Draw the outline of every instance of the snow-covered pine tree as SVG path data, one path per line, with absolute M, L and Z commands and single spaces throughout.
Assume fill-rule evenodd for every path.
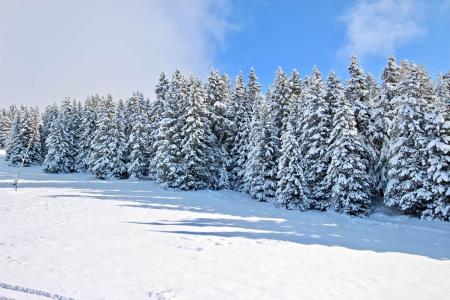
M 47 153 L 44 160 L 43 166 L 43 170 L 48 173 L 66 173 L 71 172 L 73 165 L 73 157 L 71 157 L 73 150 L 73 137 L 68 124 L 68 120 L 70 120 L 71 106 L 70 99 L 65 99 L 61 106 L 56 119 L 51 124 L 49 133 L 46 142 Z
M 278 139 L 281 139 L 281 135 L 286 129 L 289 116 L 290 85 L 290 82 L 286 75 L 284 71 L 279 67 L 276 72 L 275 79 L 274 83 L 271 89 L 271 96 L 268 100 L 270 105 L 270 112 L 273 119 L 273 123 L 276 129 L 276 135 Z
M 115 154 L 116 160 L 113 171 L 113 175 L 118 178 L 127 178 L 127 167 L 128 149 L 127 136 L 126 138 L 127 123 L 126 108 L 124 102 L 121 100 L 119 100 L 115 113 L 116 125 L 113 133 L 115 137 L 113 149 L 115 149 Z
M 21 155 L 24 151 L 25 146 L 22 143 L 21 135 L 20 135 L 23 125 L 23 113 L 22 111 L 26 108 L 23 106 L 21 106 L 18 112 L 15 114 L 7 140 L 6 149 L 6 154 L 5 159 L 12 165 L 18 164 L 22 160 Z
M 242 72 L 241 71 L 235 80 L 234 87 L 231 94 L 228 114 L 232 122 L 232 134 L 229 140 L 229 144 L 231 145 L 230 153 L 229 176 L 230 185 L 232 189 L 241 190 L 243 183 L 243 173 L 247 156 L 246 148 L 247 149 L 249 131 L 248 124 L 248 110 L 246 107 L 246 103 L 247 99 L 244 85 Z
M 29 164 L 41 164 L 43 160 L 42 152 L 41 137 L 41 130 L 42 128 L 41 115 L 37 106 L 33 108 L 30 108 L 28 112 L 29 116 L 28 118 L 29 122 L 30 130 L 29 134 L 31 142 L 28 144 L 29 146 L 28 150 Z
M 166 101 L 164 103 L 163 115 L 159 123 L 158 130 L 156 134 L 157 138 L 156 143 L 157 149 L 155 157 L 157 175 L 157 179 L 163 186 L 176 188 L 180 186 L 178 179 L 183 172 L 180 161 L 181 140 L 180 133 L 180 104 L 187 95 L 189 91 L 186 79 L 182 75 L 177 69 L 172 76 Z
M 164 117 L 164 109 L 169 96 L 169 89 L 170 85 L 165 73 L 160 73 L 159 81 L 155 89 L 156 96 L 156 100 L 151 103 L 149 114 L 149 153 L 150 158 L 149 165 L 149 175 L 153 178 L 157 179 L 157 167 L 158 163 L 156 160 L 157 148 L 160 143 L 159 139 L 162 137 L 158 133 L 161 121 Z
M 101 100 L 98 112 L 98 117 L 97 126 L 92 144 L 91 163 L 92 167 L 91 170 L 94 175 L 99 178 L 104 179 L 120 176 L 123 166 L 117 152 L 118 148 L 117 130 L 117 126 L 115 114 L 115 105 L 111 96 L 107 94 L 106 98 Z
M 394 57 L 393 56 L 389 56 L 387 64 L 384 69 L 381 76 L 382 82 L 378 105 L 371 115 L 373 125 L 375 130 L 383 135 L 383 139 L 379 156 L 379 158 L 375 165 L 375 172 L 378 176 L 378 189 L 382 195 L 384 192 L 388 179 L 387 171 L 388 169 L 389 151 L 388 147 L 390 138 L 388 134 L 388 130 L 393 119 L 394 115 L 394 107 L 393 100 L 399 93 L 399 84 L 401 77 L 400 67 L 398 66 Z
M 367 151 L 360 141 L 360 137 L 357 131 L 355 118 L 349 100 L 344 94 L 344 89 L 336 77 L 332 72 L 328 79 L 328 95 L 333 95 L 333 100 L 336 104 L 336 109 L 333 120 L 333 130 L 330 135 L 329 146 L 329 153 L 331 160 L 326 176 L 325 181 L 330 190 L 330 196 L 328 208 L 341 213 L 345 213 L 355 215 L 365 215 L 369 213 L 371 201 L 369 167 L 369 155 Z
M 53 104 L 46 107 L 46 108 L 43 115 L 41 137 L 41 142 L 42 156 L 44 159 L 47 153 L 47 149 L 45 143 L 46 140 L 50 132 L 51 125 L 53 121 L 57 119 L 58 113 L 58 106 L 57 104 Z
M 8 135 L 11 128 L 11 121 L 8 115 L 7 116 L 7 112 L 5 109 L 1 109 L 0 112 L 0 148 L 5 148 L 7 140 Z
M 0 147 L 4 147 L 6 150 L 8 139 L 12 125 L 13 122 L 16 114 L 18 110 L 16 106 L 12 105 L 7 109 L 3 109 L 2 112 L 2 116 L 0 120 L 0 141 L 1 145 Z
M 286 129 L 282 134 L 281 141 L 281 156 L 278 165 L 278 172 L 277 176 L 278 180 L 276 193 L 277 203 L 282 206 L 289 209 L 297 209 L 304 210 L 308 209 L 310 205 L 308 197 L 309 192 L 305 190 L 307 187 L 304 177 L 302 165 L 302 161 L 300 147 L 298 141 L 298 137 L 296 133 L 296 127 L 298 112 L 298 102 L 292 99 L 290 103 L 290 113 Z M 291 96 L 298 99 L 300 93 L 294 92 Z M 295 81 L 295 75 L 291 77 Z
M 82 103 L 73 99 L 72 102 L 72 113 L 70 121 L 70 131 L 72 134 L 73 144 L 71 156 L 73 157 L 73 164 L 71 167 L 71 172 L 76 172 L 78 163 L 77 158 L 81 151 L 80 144 L 80 140 L 82 132 L 83 131 L 81 127 L 83 108 Z
M 148 128 L 149 130 L 148 117 L 146 108 L 147 106 L 143 94 L 139 92 L 134 92 L 131 97 L 127 102 L 127 111 L 128 121 L 131 125 L 130 133 L 128 141 L 128 149 L 129 153 L 127 171 L 132 178 L 141 178 L 148 174 L 148 159 L 149 145 Z
M 356 124 L 358 132 L 361 136 L 361 141 L 367 148 L 372 157 L 371 162 L 376 161 L 376 151 L 370 141 L 370 109 L 369 88 L 367 84 L 366 76 L 363 70 L 359 65 L 359 60 L 354 54 L 351 59 L 351 62 L 348 68 L 349 74 L 349 78 L 346 85 L 345 94 L 348 99 L 349 99 L 354 111 L 355 115 Z
M 327 196 L 324 192 L 324 187 L 323 183 L 328 167 L 328 159 L 327 152 L 330 133 L 331 113 L 330 108 L 325 98 L 326 96 L 324 83 L 320 72 L 318 68 L 314 67 L 313 73 L 309 79 L 308 84 L 302 92 L 302 102 L 305 107 L 303 112 L 302 129 L 302 153 L 305 179 L 307 183 L 310 193 L 309 197 L 311 201 L 312 208 L 319 209 L 324 209 L 326 205 L 326 200 Z
M 431 81 L 422 66 L 411 63 L 403 63 L 404 74 L 399 86 L 399 96 L 394 97 L 394 118 L 388 131 L 390 139 L 389 144 L 388 181 L 384 199 L 386 205 L 395 207 L 409 214 L 419 215 L 426 209 L 431 197 L 427 180 L 427 138 L 425 130 L 427 109 L 433 100 L 433 87 Z
M 239 140 L 239 144 L 237 150 L 240 154 L 238 163 L 241 167 L 237 175 L 241 182 L 240 185 L 239 190 L 249 192 L 252 178 L 248 176 L 250 160 L 250 153 L 255 147 L 255 143 L 258 139 L 257 138 L 258 133 L 257 131 L 259 127 L 253 125 L 259 122 L 260 109 L 263 101 L 263 97 L 261 93 L 261 88 L 254 68 L 251 68 L 246 91 L 246 99 L 243 104 L 243 106 L 245 113 L 245 121 L 242 125 L 242 132 L 238 138 Z
M 450 108 L 450 72 L 441 78 L 437 88 L 436 96 L 436 100 L 432 105 L 430 113 L 426 115 L 428 116 L 427 126 L 427 131 L 430 141 L 427 146 L 428 152 L 428 178 L 430 182 L 431 200 L 427 206 L 427 208 L 421 215 L 426 218 L 433 218 L 450 221 Z
M 227 112 L 229 101 L 229 88 L 228 77 L 225 75 L 221 77 L 218 71 L 213 69 L 209 76 L 205 89 L 205 104 L 207 116 L 212 131 L 215 136 L 216 145 L 213 145 L 216 159 L 215 163 L 221 166 L 221 169 L 225 170 L 229 163 L 228 142 L 232 135 L 232 123 Z M 222 186 L 228 186 L 228 180 L 225 171 L 221 173 L 223 177 L 220 181 Z
M 195 190 L 207 188 L 215 186 L 215 182 L 221 173 L 224 166 L 219 163 L 215 158 L 217 141 L 212 129 L 205 102 L 205 93 L 199 80 L 192 77 L 189 80 L 189 92 L 188 97 L 183 98 L 181 105 L 181 115 L 180 119 L 181 123 L 181 169 L 184 171 L 179 179 L 180 188 L 184 190 Z
M 40 137 L 39 128 L 40 130 L 40 115 L 38 110 L 29 108 L 25 106 L 21 106 L 18 112 L 15 113 L 15 118 L 12 125 L 8 139 L 6 150 L 6 160 L 8 160 L 11 165 L 17 165 L 21 164 L 23 158 L 24 166 L 28 166 L 32 164 L 39 164 L 42 160 L 41 154 Z
M 266 100 L 261 101 L 257 117 L 253 118 L 251 126 L 252 130 L 250 144 L 251 146 L 246 165 L 245 183 L 246 189 L 251 196 L 261 201 L 270 201 L 274 200 L 277 187 L 277 173 L 278 169 L 277 160 L 277 155 L 279 144 L 277 136 L 278 129 L 273 123 L 274 119 L 270 113 L 271 104 Z M 270 95 L 266 98 L 270 100 Z
M 76 167 L 78 172 L 86 172 L 91 169 L 92 165 L 90 165 L 91 160 L 92 148 L 92 142 L 95 134 L 97 118 L 97 113 L 101 100 L 99 95 L 94 95 L 88 97 L 85 101 L 83 109 L 80 127 L 79 132 L 80 132 L 79 145 L 79 151 L 78 155 L 76 159 Z

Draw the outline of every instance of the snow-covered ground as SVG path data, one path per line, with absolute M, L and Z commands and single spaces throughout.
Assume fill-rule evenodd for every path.
M 11 184 L 16 169 L 7 166 L 0 154 L 0 299 L 284 299 L 445 299 L 450 293 L 450 224 L 441 222 L 429 222 L 402 216 L 373 215 L 368 218 L 357 218 L 329 213 L 288 211 L 276 208 L 266 203 L 259 203 L 240 193 L 229 191 L 180 192 L 163 190 L 157 183 L 146 181 L 101 181 L 87 175 L 74 174 L 54 175 L 44 174 L 38 166 L 24 169 L 18 192 L 14 191 Z

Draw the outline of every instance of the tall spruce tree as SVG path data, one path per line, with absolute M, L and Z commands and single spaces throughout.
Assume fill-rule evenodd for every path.
M 76 168 L 78 172 L 86 172 L 91 169 L 92 166 L 90 164 L 92 156 L 92 143 L 97 125 L 97 116 L 98 110 L 101 100 L 98 95 L 94 95 L 88 97 L 85 101 L 82 113 L 81 122 L 79 130 L 80 137 L 79 138 L 79 150 L 78 154 L 76 158 Z
M 238 177 L 242 179 L 240 190 L 248 192 L 251 185 L 252 178 L 247 176 L 247 173 L 251 171 L 249 168 L 251 158 L 250 153 L 255 149 L 256 145 L 257 137 L 260 133 L 257 125 L 260 121 L 260 112 L 263 102 L 263 97 L 261 93 L 261 88 L 254 68 L 251 68 L 246 90 L 246 101 L 244 102 L 245 116 L 245 124 L 243 127 L 242 139 L 240 141 L 240 165 L 244 167 L 238 172 Z
M 43 167 L 44 171 L 48 173 L 67 173 L 71 172 L 73 165 L 73 156 L 72 158 L 73 150 L 73 136 L 68 124 L 68 120 L 70 119 L 71 107 L 70 99 L 66 99 L 61 106 L 56 119 L 51 123 L 49 135 L 46 140 L 47 153 L 44 160 Z
M 217 180 L 224 168 L 216 158 L 217 153 L 213 153 L 216 151 L 217 140 L 212 130 L 212 126 L 205 103 L 205 93 L 199 80 L 191 77 L 188 82 L 189 92 L 181 104 L 181 145 L 180 156 L 182 173 L 179 179 L 181 189 L 186 190 L 194 190 L 215 187 Z
M 126 108 L 124 102 L 121 100 L 119 100 L 117 106 L 115 114 L 115 120 L 116 122 L 113 134 L 115 137 L 113 149 L 115 149 L 115 157 L 116 159 L 113 171 L 113 175 L 118 178 L 125 178 L 128 176 L 127 169 L 128 149 L 127 136 L 126 138 L 127 123 Z
M 156 175 L 158 181 L 164 186 L 178 188 L 180 185 L 179 179 L 183 172 L 180 159 L 181 139 L 180 135 L 181 127 L 180 108 L 180 104 L 189 93 L 187 81 L 182 75 L 180 71 L 176 70 L 172 76 L 167 96 L 167 101 L 164 102 L 164 106 L 163 114 L 158 127 L 156 145 L 157 150 L 155 155 Z
M 217 145 L 213 145 L 214 148 L 216 159 L 215 163 L 222 166 L 221 168 L 225 170 L 229 163 L 228 143 L 232 134 L 231 131 L 232 124 L 227 113 L 229 102 L 229 85 L 227 76 L 220 76 L 217 70 L 212 70 L 208 78 L 205 90 L 205 104 L 207 116 L 213 134 L 215 135 L 214 140 Z M 224 185 L 228 185 L 226 176 L 222 180 Z M 221 173 L 225 176 L 225 171 Z
M 334 100 L 336 104 L 336 109 L 333 120 L 333 130 L 331 133 L 329 143 L 329 152 L 331 159 L 325 180 L 330 189 L 330 196 L 328 208 L 342 213 L 346 213 L 354 215 L 364 215 L 369 213 L 371 201 L 369 169 L 369 155 L 367 151 L 360 141 L 360 137 L 357 132 L 356 123 L 349 99 L 345 97 L 343 88 L 338 79 L 333 74 L 329 76 L 328 85 L 328 90 L 333 90 Z
M 303 91 L 302 96 L 302 101 L 305 106 L 305 111 L 303 112 L 302 129 L 302 154 L 305 173 L 305 177 L 310 193 L 311 204 L 313 208 L 320 209 L 324 209 L 326 201 L 326 196 L 323 189 L 324 185 L 323 182 L 328 168 L 327 155 L 327 149 L 330 132 L 331 114 L 329 106 L 325 99 L 325 86 L 319 69 L 315 67 L 306 87 Z
M 44 159 L 47 153 L 47 149 L 45 143 L 46 140 L 50 132 L 51 125 L 56 119 L 58 115 L 58 109 L 59 111 L 57 104 L 52 104 L 54 105 L 47 106 L 44 112 L 42 120 L 41 141 L 42 156 Z
M 250 130 L 248 122 L 249 114 L 246 105 L 247 97 L 244 85 L 243 76 L 241 71 L 237 77 L 236 77 L 233 90 L 231 94 L 228 114 L 232 122 L 232 134 L 229 140 L 229 144 L 231 145 L 230 153 L 229 176 L 230 185 L 233 189 L 240 190 L 242 187 L 244 181 L 243 174 L 247 157 L 247 153 L 249 130 Z
M 161 135 L 158 134 L 159 128 L 161 121 L 164 117 L 166 102 L 168 101 L 170 85 L 165 73 L 161 73 L 159 79 L 158 85 L 157 85 L 155 90 L 156 96 L 156 100 L 152 102 L 150 107 L 149 114 L 149 154 L 150 158 L 149 165 L 149 175 L 153 178 L 157 179 L 157 163 L 156 158 L 158 147 L 160 141 Z
M 421 215 L 426 218 L 433 218 L 450 221 L 450 108 L 450 73 L 442 76 L 437 88 L 436 96 L 436 101 L 432 103 L 430 111 L 427 115 L 428 120 L 426 129 L 430 140 L 427 146 L 428 154 L 428 167 L 427 171 L 430 186 L 431 198 L 426 209 Z
M 296 133 L 296 127 L 298 112 L 298 102 L 291 99 L 290 106 L 290 113 L 286 129 L 283 133 L 281 139 L 281 156 L 278 165 L 278 178 L 276 194 L 278 204 L 289 209 L 296 209 L 305 210 L 310 208 L 310 202 L 308 198 L 309 191 L 306 191 L 307 187 L 304 177 L 300 146 L 298 142 L 298 137 Z M 297 98 L 301 94 L 293 93 L 292 97 Z M 292 74 L 293 81 L 296 82 L 294 73 Z
M 394 118 L 388 131 L 390 138 L 389 145 L 388 180 L 384 201 L 389 206 L 393 206 L 409 214 L 420 215 L 426 208 L 431 198 L 427 178 L 427 152 L 426 119 L 427 109 L 433 99 L 433 89 L 431 81 L 423 67 L 410 63 L 403 63 L 404 73 L 399 86 L 399 96 L 394 97 Z
M 129 119 L 128 121 L 131 125 L 130 133 L 128 141 L 128 148 L 129 154 L 127 170 L 129 175 L 134 178 L 141 178 L 148 174 L 149 138 L 148 133 L 149 127 L 149 123 L 146 107 L 146 102 L 142 93 L 138 92 L 134 92 L 127 103 L 127 115 Z
M 385 191 L 388 179 L 387 171 L 388 173 L 389 147 L 389 142 L 390 138 L 388 130 L 394 117 L 394 107 L 393 98 L 399 95 L 399 85 L 401 77 L 400 67 L 398 66 L 394 57 L 390 56 L 381 76 L 382 82 L 378 105 L 379 103 L 378 110 L 374 110 L 372 114 L 372 118 L 374 124 L 375 130 L 379 132 L 383 137 L 382 143 L 378 160 L 375 165 L 375 171 L 378 176 L 378 189 L 381 196 Z
M 251 147 L 246 165 L 246 176 L 245 188 L 251 196 L 255 198 L 259 201 L 273 201 L 275 197 L 275 193 L 277 188 L 277 170 L 278 172 L 277 157 L 279 142 L 277 136 L 278 128 L 275 127 L 273 118 L 270 113 L 271 104 L 264 100 L 260 104 L 258 115 L 253 118 L 251 125 L 252 130 L 250 143 Z M 265 98 L 270 100 L 270 97 Z
M 104 179 L 120 176 L 121 172 L 121 167 L 124 168 L 121 164 L 120 158 L 118 154 L 117 126 L 115 114 L 115 105 L 111 96 L 107 94 L 106 98 L 101 100 L 98 112 L 98 117 L 97 126 L 92 143 L 92 152 L 90 165 L 92 166 L 91 170 L 94 175 L 99 178 Z

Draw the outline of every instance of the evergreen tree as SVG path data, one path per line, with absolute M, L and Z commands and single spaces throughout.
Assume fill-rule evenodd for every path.
M 263 98 L 261 92 L 261 87 L 258 81 L 255 70 L 252 68 L 249 75 L 246 92 L 246 100 L 243 106 L 245 113 L 245 121 L 239 141 L 239 144 L 236 146 L 240 155 L 238 164 L 242 166 L 241 170 L 236 175 L 242 180 L 239 190 L 248 192 L 252 184 L 252 178 L 247 174 L 254 172 L 250 169 L 251 161 L 250 153 L 255 149 L 258 138 L 260 128 L 260 109 L 262 106 Z
M 119 100 L 116 110 L 115 114 L 116 122 L 113 134 L 115 137 L 113 149 L 115 149 L 115 158 L 116 160 L 113 171 L 113 175 L 118 178 L 127 178 L 127 169 L 128 147 L 126 134 L 127 126 L 126 106 L 122 100 Z
M 424 211 L 431 198 L 427 181 L 427 138 L 425 130 L 427 108 L 433 100 L 433 87 L 430 80 L 423 67 L 410 63 L 404 63 L 403 66 L 405 71 L 399 86 L 399 96 L 394 97 L 393 101 L 394 105 L 394 118 L 388 131 L 390 138 L 389 145 L 388 180 L 384 201 L 389 206 L 393 206 L 407 213 L 418 215 Z
M 387 172 L 388 168 L 389 152 L 388 146 L 390 138 L 388 130 L 394 117 L 394 105 L 393 100 L 399 93 L 399 84 L 401 77 L 400 67 L 397 65 L 394 57 L 390 56 L 386 65 L 382 73 L 382 82 L 378 105 L 373 111 L 371 116 L 375 131 L 382 135 L 382 143 L 378 160 L 375 166 L 375 171 L 378 176 L 378 189 L 381 195 L 383 194 L 387 183 L 388 177 Z
M 330 133 L 331 114 L 329 106 L 325 98 L 325 89 L 321 74 L 317 67 L 315 67 L 312 75 L 308 82 L 308 86 L 303 91 L 302 96 L 305 109 L 303 113 L 302 128 L 302 150 L 303 162 L 305 173 L 305 179 L 311 193 L 308 195 L 311 200 L 313 208 L 320 209 L 324 209 L 326 201 L 326 196 L 323 189 L 323 182 L 328 168 L 327 155 L 328 142 Z
M 42 156 L 44 159 L 47 153 L 47 149 L 45 143 L 46 140 L 49 135 L 52 122 L 54 122 L 56 119 L 58 115 L 58 108 L 57 104 L 52 104 L 54 105 L 47 106 L 44 112 L 43 117 L 41 136 L 41 142 Z
M 261 201 L 273 201 L 277 187 L 277 170 L 278 168 L 276 155 L 278 151 L 278 146 L 277 129 L 273 123 L 274 120 L 270 113 L 270 109 L 271 105 L 264 100 L 260 105 L 258 116 L 253 118 L 251 126 L 252 130 L 250 143 L 251 148 L 246 166 L 246 189 L 251 196 Z
M 360 137 L 357 132 L 355 118 L 349 100 L 345 97 L 343 88 L 338 79 L 331 73 L 328 82 L 328 95 L 332 89 L 333 99 L 336 104 L 336 109 L 333 120 L 333 130 L 330 135 L 329 146 L 328 150 L 331 157 L 331 161 L 327 171 L 325 181 L 330 190 L 330 196 L 328 207 L 338 212 L 356 215 L 364 215 L 369 213 L 371 200 L 370 188 L 369 165 L 369 155 L 363 146 L 360 141 Z
M 71 171 L 73 166 L 72 147 L 73 136 L 70 132 L 69 127 L 67 122 L 70 111 L 70 101 L 66 99 L 59 110 L 57 118 L 51 123 L 50 130 L 46 142 L 47 153 L 44 160 L 43 167 L 44 171 L 48 173 L 67 173 Z
M 157 180 L 164 185 L 163 186 L 176 188 L 180 186 L 179 179 L 183 172 L 180 160 L 181 156 L 180 151 L 181 147 L 180 126 L 180 104 L 188 94 L 188 86 L 185 78 L 181 74 L 177 69 L 172 76 L 166 101 L 164 103 L 163 115 L 159 123 L 158 130 L 156 134 L 157 138 L 156 146 L 157 150 L 155 156 Z
M 31 109 L 25 106 L 21 106 L 18 112 L 15 113 L 15 117 L 10 132 L 6 148 L 6 160 L 8 160 L 11 165 L 17 165 L 21 164 L 23 159 L 24 166 L 28 166 L 32 164 L 40 164 L 42 159 L 41 154 L 39 126 L 40 122 L 40 116 L 37 109 Z
M 76 167 L 78 172 L 86 172 L 94 166 L 90 165 L 92 154 L 92 143 L 95 133 L 97 122 L 97 113 L 101 100 L 98 95 L 94 95 L 87 98 L 84 104 L 79 132 L 80 135 L 79 140 L 79 150 L 78 154 L 76 158 Z
M 428 152 L 428 177 L 430 186 L 431 198 L 426 210 L 421 215 L 427 218 L 435 218 L 448 221 L 450 220 L 450 108 L 450 74 L 448 74 L 442 78 L 438 86 L 436 102 L 432 103 L 431 111 L 428 115 L 427 130 L 430 141 L 427 146 Z
M 108 96 L 100 102 L 98 113 L 98 119 L 97 126 L 92 144 L 91 169 L 92 173 L 97 177 L 102 179 L 111 178 L 115 176 L 120 176 L 124 167 L 121 163 L 118 151 L 117 126 L 115 115 L 115 105 L 110 95 L 106 95 Z
M 220 175 L 224 166 L 214 158 L 218 153 L 214 153 L 217 142 L 216 138 L 211 128 L 212 128 L 205 103 L 205 94 L 203 89 L 199 80 L 190 77 L 189 84 L 189 95 L 183 99 L 181 110 L 181 151 L 181 168 L 184 171 L 179 180 L 181 189 L 190 190 L 202 189 L 215 186 L 214 182 Z
M 220 76 L 217 70 L 212 70 L 208 78 L 208 81 L 205 88 L 206 95 L 205 100 L 205 106 L 206 104 L 208 122 L 214 135 L 215 145 L 213 145 L 216 158 L 215 163 L 221 166 L 220 168 L 223 170 L 228 166 L 229 161 L 228 146 L 228 142 L 232 135 L 231 130 L 232 124 L 227 113 L 229 99 L 229 92 L 228 79 L 226 75 Z M 228 180 L 225 171 L 222 171 L 222 176 L 221 184 L 226 186 Z
M 243 172 L 245 167 L 245 163 L 247 159 L 247 153 L 249 129 L 248 119 L 249 117 L 248 108 L 246 108 L 246 103 L 247 99 L 243 79 L 242 73 L 239 73 L 235 80 L 234 88 L 231 94 L 229 109 L 228 114 L 230 116 L 232 123 L 232 134 L 228 143 L 232 146 L 230 152 L 229 176 L 231 187 L 237 190 L 241 190 L 243 183 Z
M 146 103 L 142 93 L 138 92 L 134 92 L 127 103 L 127 113 L 129 120 L 128 120 L 131 125 L 130 133 L 128 141 L 128 148 L 129 154 L 127 171 L 130 176 L 134 178 L 141 178 L 148 174 L 148 165 L 149 147 L 148 128 L 149 130 L 148 117 L 146 111 Z
M 161 121 L 164 117 L 164 111 L 169 95 L 169 82 L 166 78 L 165 73 L 161 73 L 158 84 L 155 90 L 156 96 L 156 100 L 151 103 L 149 114 L 149 129 L 150 133 L 149 138 L 149 154 L 150 158 L 149 167 L 149 172 L 152 178 L 157 178 L 157 167 L 158 163 L 156 160 L 156 156 L 158 148 L 160 141 L 161 135 L 158 135 L 159 127 L 161 125 Z
M 283 133 L 281 139 L 281 155 L 278 166 L 278 180 L 276 194 L 278 204 L 289 209 L 296 209 L 305 210 L 309 208 L 310 204 L 307 196 L 309 192 L 304 190 L 307 188 L 303 173 L 301 158 L 300 148 L 297 137 L 295 127 L 298 103 L 293 101 L 291 102 L 290 117 L 286 129 Z

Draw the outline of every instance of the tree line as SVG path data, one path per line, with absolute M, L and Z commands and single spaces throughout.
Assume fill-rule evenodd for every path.
M 134 92 L 129 99 L 116 101 L 110 96 L 89 95 L 84 104 L 67 98 L 59 105 L 48 106 L 42 114 L 35 108 L 23 106 L 0 111 L 0 144 L 6 148 L 6 158 L 12 166 L 24 160 L 26 165 L 41 164 L 46 173 L 90 172 L 99 178 L 148 178 L 156 180 L 166 187 L 187 190 L 227 188 L 248 193 L 257 200 L 272 202 L 282 207 L 301 210 L 329 210 L 355 215 L 367 215 L 374 205 L 381 203 L 411 215 L 448 221 L 450 217 L 450 73 L 441 76 L 437 84 L 432 81 L 423 66 L 407 61 L 398 64 L 394 57 L 389 57 L 381 77 L 381 85 L 359 66 L 358 58 L 352 56 L 348 79 L 344 83 L 331 71 L 325 81 L 317 67 L 302 79 L 295 68 L 289 76 L 279 67 L 271 88 L 263 95 L 255 71 L 251 70 L 246 84 L 241 72 L 235 78 L 232 88 L 228 76 L 213 69 L 204 85 L 198 78 L 175 71 L 169 79 L 163 72 L 159 79 L 154 100 L 145 99 L 141 92 Z

